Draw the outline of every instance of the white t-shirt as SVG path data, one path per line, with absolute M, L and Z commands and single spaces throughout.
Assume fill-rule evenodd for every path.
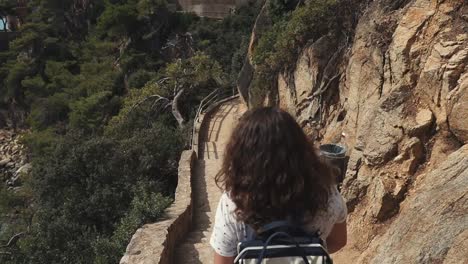
M 235 211 L 236 207 L 233 201 L 229 197 L 225 192 L 221 197 L 216 212 L 214 229 L 210 241 L 210 243 L 216 253 L 222 256 L 231 257 L 237 255 L 237 246 L 239 242 L 242 242 L 250 238 L 254 231 L 242 222 L 236 220 Z M 347 210 L 345 202 L 335 186 L 332 187 L 329 198 L 329 203 L 327 211 L 319 211 L 312 221 L 308 221 L 304 229 L 310 232 L 319 232 L 321 238 L 325 241 L 335 224 L 345 222 L 347 215 Z

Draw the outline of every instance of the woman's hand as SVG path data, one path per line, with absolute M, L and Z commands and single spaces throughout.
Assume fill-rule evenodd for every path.
M 215 252 L 214 253 L 214 264 L 233 264 L 234 262 L 235 257 L 225 257 L 220 255 Z

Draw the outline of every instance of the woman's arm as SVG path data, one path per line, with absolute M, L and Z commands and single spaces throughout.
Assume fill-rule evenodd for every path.
M 214 253 L 214 264 L 233 264 L 234 262 L 235 257 L 226 257 L 222 256 L 215 252 Z
M 347 244 L 347 224 L 345 220 L 343 223 L 336 223 L 333 227 L 332 231 L 326 239 L 328 252 L 331 254 L 336 252 L 342 248 Z

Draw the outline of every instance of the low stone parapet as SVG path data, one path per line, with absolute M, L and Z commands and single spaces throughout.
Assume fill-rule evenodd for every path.
M 192 178 L 194 171 L 196 157 L 196 153 L 191 150 L 187 150 L 182 153 L 179 164 L 178 175 L 178 184 L 176 190 L 174 203 L 167 209 L 164 216 L 159 222 L 145 225 L 136 231 L 127 247 L 125 255 L 121 259 L 120 264 L 165 264 L 172 263 L 173 258 L 172 254 L 176 244 L 182 240 L 185 235 L 189 232 L 192 222 L 193 209 L 192 198 Z

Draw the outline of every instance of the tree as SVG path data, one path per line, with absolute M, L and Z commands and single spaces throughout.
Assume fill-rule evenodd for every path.
M 209 84 L 210 82 L 219 87 L 224 85 L 224 76 L 220 65 L 208 56 L 202 53 L 197 53 L 192 57 L 185 60 L 179 59 L 174 62 L 167 65 L 160 73 L 161 77 L 154 81 L 149 82 L 146 86 L 139 90 L 133 90 L 129 98 L 124 103 L 124 108 L 121 112 L 121 118 L 130 114 L 144 104 L 151 104 L 151 109 L 158 108 L 162 111 L 170 108 L 173 116 L 176 120 L 180 128 L 183 128 L 187 120 L 182 113 L 180 103 L 182 96 L 189 94 L 193 94 L 197 89 Z
M 87 132 L 96 133 L 111 116 L 118 111 L 119 101 L 119 97 L 113 97 L 109 91 L 102 91 L 104 92 L 99 92 L 71 103 L 71 110 L 69 118 L 71 127 L 77 129 L 81 129 Z
M 150 128 L 135 132 L 132 136 L 122 139 L 98 136 L 88 138 L 78 133 L 69 133 L 60 139 L 49 152 L 34 158 L 31 184 L 34 191 L 34 207 L 36 211 L 29 233 L 19 241 L 18 245 L 28 263 L 92 263 L 99 260 L 103 263 L 116 263 L 124 251 L 126 245 L 137 228 L 146 222 L 158 219 L 170 202 L 170 197 L 177 182 L 177 172 L 178 161 L 184 141 L 179 130 L 162 124 L 156 124 Z M 18 259 L 14 259 L 13 263 L 24 263 Z

